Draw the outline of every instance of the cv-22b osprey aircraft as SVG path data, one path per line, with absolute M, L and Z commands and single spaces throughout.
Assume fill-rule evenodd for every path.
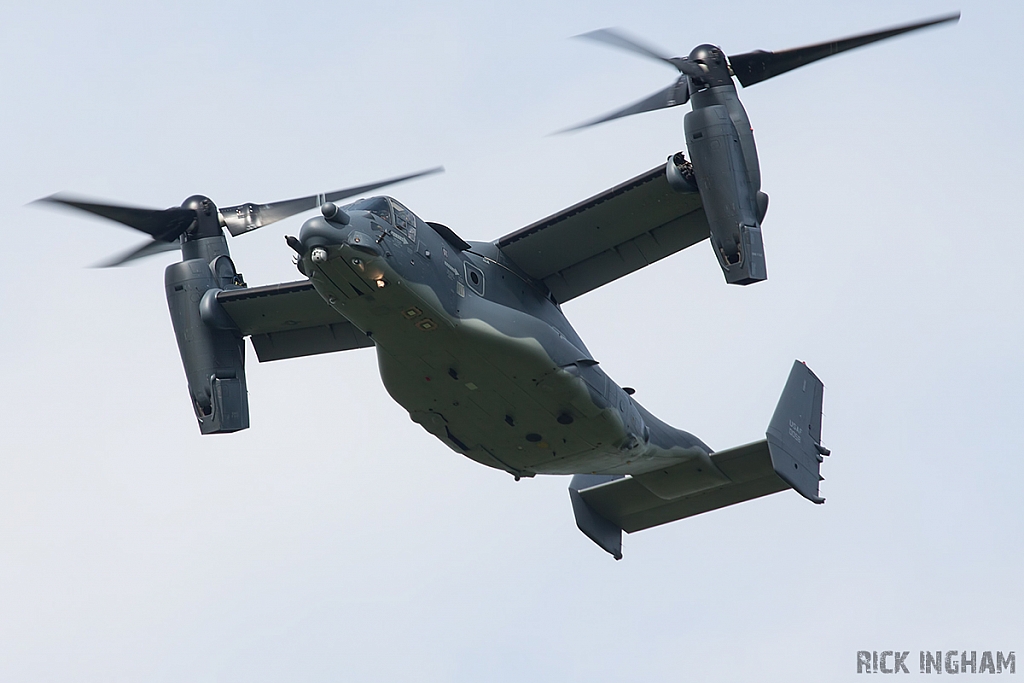
M 166 295 L 196 417 L 202 434 L 235 432 L 249 427 L 244 340 L 248 336 L 260 362 L 374 346 L 384 387 L 415 421 L 457 453 L 520 478 L 539 474 L 574 475 L 568 488 L 578 527 L 599 546 L 619 560 L 623 533 L 637 531 L 787 489 L 819 504 L 819 466 L 829 451 L 821 445 L 822 382 L 802 362 L 795 362 L 763 440 L 720 451 L 654 417 L 604 372 L 561 311 L 563 303 L 707 239 L 729 284 L 749 285 L 768 278 L 760 228 L 767 209 L 752 130 L 733 79 L 745 87 L 825 57 L 889 37 L 957 19 L 959 14 L 782 52 L 757 51 L 728 57 L 716 46 L 700 45 L 686 57 L 667 57 L 615 31 L 603 30 L 584 35 L 671 64 L 680 74 L 675 83 L 647 99 L 579 127 L 691 101 L 684 123 L 687 154 L 673 153 L 667 163 L 493 242 L 468 242 L 440 223 L 426 222 L 391 197 L 373 196 L 340 206 L 341 201 L 430 171 L 330 193 L 269 204 L 245 204 L 219 209 L 206 196 L 191 196 L 179 207 L 153 211 L 53 195 L 43 200 L 90 212 L 147 233 L 151 240 L 107 265 L 115 265 L 164 250 L 180 249 L 183 258 L 165 269 Z M 321 214 L 304 222 L 297 237 L 286 237 L 303 280 L 248 288 L 230 257 L 224 229 L 234 237 L 317 207 Z

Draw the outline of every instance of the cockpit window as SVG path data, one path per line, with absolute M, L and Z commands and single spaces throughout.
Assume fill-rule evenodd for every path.
M 392 199 L 392 204 L 394 209 L 395 221 L 394 225 L 399 228 L 408 232 L 415 234 L 416 218 L 411 212 L 398 202 Z
M 390 206 L 388 200 L 384 197 L 374 197 L 372 198 L 359 200 L 351 205 L 351 209 L 358 210 L 367 211 L 374 214 L 388 223 L 392 223 Z

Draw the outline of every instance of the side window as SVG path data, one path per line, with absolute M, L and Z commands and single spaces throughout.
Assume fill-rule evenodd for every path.
M 415 215 L 397 201 L 392 200 L 392 204 L 394 211 L 395 221 L 394 225 L 398 228 L 415 235 L 416 221 Z
M 484 296 L 484 276 L 483 271 L 468 262 L 465 263 L 466 281 L 470 288 L 480 296 Z

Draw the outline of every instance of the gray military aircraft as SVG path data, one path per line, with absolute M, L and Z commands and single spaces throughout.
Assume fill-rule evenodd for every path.
M 56 195 L 43 199 L 111 219 L 148 234 L 151 240 L 106 265 L 116 265 L 168 249 L 180 249 L 183 258 L 165 270 L 166 295 L 195 413 L 202 434 L 235 432 L 249 427 L 244 338 L 249 337 L 260 362 L 374 346 L 384 387 L 417 423 L 458 453 L 519 478 L 541 474 L 574 475 L 568 488 L 578 527 L 599 546 L 620 560 L 622 531 L 633 532 L 790 488 L 819 504 L 819 466 L 829 451 L 821 445 L 822 382 L 802 362 L 795 362 L 763 441 L 715 452 L 695 436 L 658 420 L 606 375 L 563 314 L 561 304 L 708 238 L 728 283 L 746 285 L 767 279 L 761 227 L 767 209 L 751 127 L 732 78 L 746 87 L 824 57 L 903 33 L 959 19 L 957 14 L 783 52 L 757 51 L 728 57 L 714 45 L 700 45 L 686 57 L 668 57 L 615 31 L 603 30 L 584 35 L 668 63 L 681 73 L 671 86 L 644 100 L 579 127 L 691 101 L 683 122 L 690 161 L 680 152 L 646 173 L 492 242 L 467 242 L 441 223 L 425 222 L 393 198 L 378 195 L 341 206 L 339 201 L 441 169 L 432 170 L 331 193 L 268 204 L 246 204 L 219 209 L 206 196 L 191 196 L 180 207 L 152 210 L 92 202 Z M 304 280 L 248 288 L 230 257 L 224 229 L 237 236 L 316 207 L 322 214 L 303 223 L 298 237 L 286 237 Z

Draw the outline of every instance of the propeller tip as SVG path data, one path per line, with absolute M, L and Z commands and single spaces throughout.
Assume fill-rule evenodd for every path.
M 570 39 L 591 39 L 599 35 L 603 35 L 609 33 L 614 33 L 614 30 L 610 28 L 603 28 L 601 29 L 597 29 L 570 36 Z
M 593 124 L 583 123 L 551 132 L 546 134 L 545 137 L 555 137 L 571 133 L 575 133 Z
M 54 203 L 63 203 L 60 193 L 55 193 L 50 195 L 43 197 L 38 198 L 29 202 L 26 206 L 37 204 Z

